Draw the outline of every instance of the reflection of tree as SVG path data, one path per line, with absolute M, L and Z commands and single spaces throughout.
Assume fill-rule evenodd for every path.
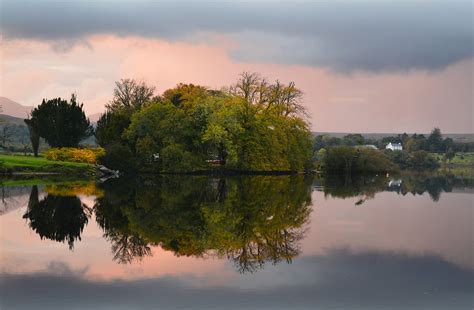
M 114 261 L 125 264 L 133 262 L 135 259 L 139 260 L 146 256 L 151 255 L 151 250 L 147 242 L 136 233 L 133 233 L 128 227 L 129 223 L 126 215 L 122 213 L 122 209 L 126 209 L 127 205 L 127 201 L 122 199 L 120 194 L 127 198 L 130 193 L 129 187 L 121 187 L 124 183 L 118 183 L 116 182 L 112 184 L 117 186 L 118 192 L 110 191 L 106 191 L 105 197 L 98 198 L 96 204 L 95 213 L 97 222 L 104 231 L 104 237 L 110 241 L 112 245 L 112 251 L 114 255 Z
M 80 236 L 87 222 L 90 215 L 90 210 L 77 196 L 64 196 L 48 195 L 40 201 L 37 186 L 33 186 L 31 192 L 27 210 L 23 217 L 29 221 L 29 227 L 41 236 L 39 237 L 62 242 L 67 242 L 70 249 L 73 249 L 75 240 L 81 240 Z
M 328 175 L 323 179 L 324 191 L 325 196 L 330 196 L 340 198 L 344 198 L 358 197 L 359 199 L 356 203 L 356 205 L 360 205 L 366 201 L 373 198 L 377 192 L 383 191 L 387 185 L 387 178 L 380 176 L 352 176 L 348 175 L 344 176 L 334 175 Z
M 118 180 L 104 184 L 105 196 L 97 200 L 96 207 L 97 220 L 111 242 L 114 253 L 121 249 L 126 259 L 117 261 L 128 262 L 134 258 L 150 254 L 148 245 L 159 245 L 164 249 L 172 251 L 177 255 L 195 256 L 212 255 L 226 256 L 235 263 L 241 272 L 254 271 L 266 262 L 276 263 L 282 260 L 289 262 L 300 252 L 298 244 L 304 234 L 304 230 L 310 211 L 310 187 L 311 181 L 300 176 L 220 178 L 216 179 L 205 177 L 162 177 L 145 180 L 126 181 L 129 190 L 122 190 L 123 186 Z M 130 251 L 130 243 L 135 237 L 136 243 L 132 242 L 140 250 Z
M 400 182 L 397 186 L 389 186 L 388 183 L 391 180 L 383 176 L 367 176 L 351 177 L 347 178 L 335 176 L 327 176 L 323 181 L 325 195 L 341 198 L 360 197 L 356 204 L 361 204 L 368 199 L 373 198 L 377 192 L 386 191 L 392 191 L 402 195 L 412 194 L 413 195 L 421 195 L 427 192 L 433 201 L 438 201 L 442 192 L 450 192 L 455 188 L 474 188 L 474 180 L 471 178 L 466 178 L 448 174 L 432 175 L 413 174 L 411 175 L 405 175 L 401 177 Z
M 300 253 L 298 242 L 304 237 L 304 227 L 307 222 L 310 211 L 310 187 L 305 177 L 243 177 L 235 182 L 234 187 L 228 188 L 229 198 L 228 203 L 205 208 L 205 215 L 210 227 L 216 232 L 212 237 L 216 238 L 213 248 L 233 261 L 240 272 L 252 272 L 263 266 L 265 262 L 271 262 L 275 264 L 283 260 L 289 262 Z

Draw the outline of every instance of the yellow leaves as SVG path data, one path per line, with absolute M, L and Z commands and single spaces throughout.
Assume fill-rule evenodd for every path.
M 48 194 L 59 196 L 71 196 L 82 195 L 99 197 L 103 197 L 104 193 L 102 189 L 98 188 L 94 182 L 83 183 L 73 182 L 75 183 L 58 184 L 46 185 L 45 190 Z
M 62 148 L 52 148 L 48 150 L 45 154 L 46 159 L 56 161 L 61 161 L 76 162 L 93 164 L 97 163 L 99 157 L 105 154 L 105 149 L 100 147 L 96 148 L 71 148 L 66 147 Z

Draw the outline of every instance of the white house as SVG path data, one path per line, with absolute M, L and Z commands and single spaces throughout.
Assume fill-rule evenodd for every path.
M 403 149 L 401 143 L 393 143 L 389 142 L 391 143 L 387 144 L 386 149 L 389 149 L 393 151 L 398 150 L 396 151 L 401 151 Z

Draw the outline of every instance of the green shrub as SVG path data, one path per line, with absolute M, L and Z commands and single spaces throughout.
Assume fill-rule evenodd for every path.
M 128 173 L 135 172 L 137 168 L 136 164 L 136 160 L 132 152 L 128 147 L 121 144 L 112 144 L 105 149 L 105 154 L 99 157 L 99 162 L 105 166 L 110 169 L 117 170 L 121 172 Z
M 421 171 L 422 170 L 432 170 L 440 167 L 435 157 L 428 153 L 424 151 L 409 152 L 403 151 L 387 151 L 386 155 L 387 154 L 394 163 L 400 167 L 400 169 Z
M 184 149 L 181 145 L 177 144 L 171 144 L 162 149 L 162 155 L 163 171 L 176 172 L 192 171 L 194 167 L 198 167 L 198 163 L 195 163 L 195 160 L 192 154 Z
M 368 173 L 386 172 L 398 170 L 397 168 L 389 158 L 383 152 L 376 150 L 365 148 L 356 148 L 348 146 L 338 146 L 336 147 L 332 147 L 327 150 L 327 154 L 324 159 L 324 163 L 321 165 L 327 173 L 336 174 Z

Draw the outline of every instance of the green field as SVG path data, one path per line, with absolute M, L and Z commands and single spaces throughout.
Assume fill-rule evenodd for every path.
M 70 162 L 52 161 L 42 157 L 38 157 L 18 155 L 6 155 L 0 154 L 0 164 L 4 172 L 9 173 L 43 173 L 66 174 L 90 174 L 93 170 L 93 166 L 88 164 L 82 163 Z
M 466 152 L 462 153 L 456 153 L 454 158 L 450 160 L 447 164 L 449 165 L 447 166 L 464 167 L 474 167 L 474 152 Z M 439 163 L 442 164 L 444 163 L 444 153 L 436 153 L 435 155 Z

